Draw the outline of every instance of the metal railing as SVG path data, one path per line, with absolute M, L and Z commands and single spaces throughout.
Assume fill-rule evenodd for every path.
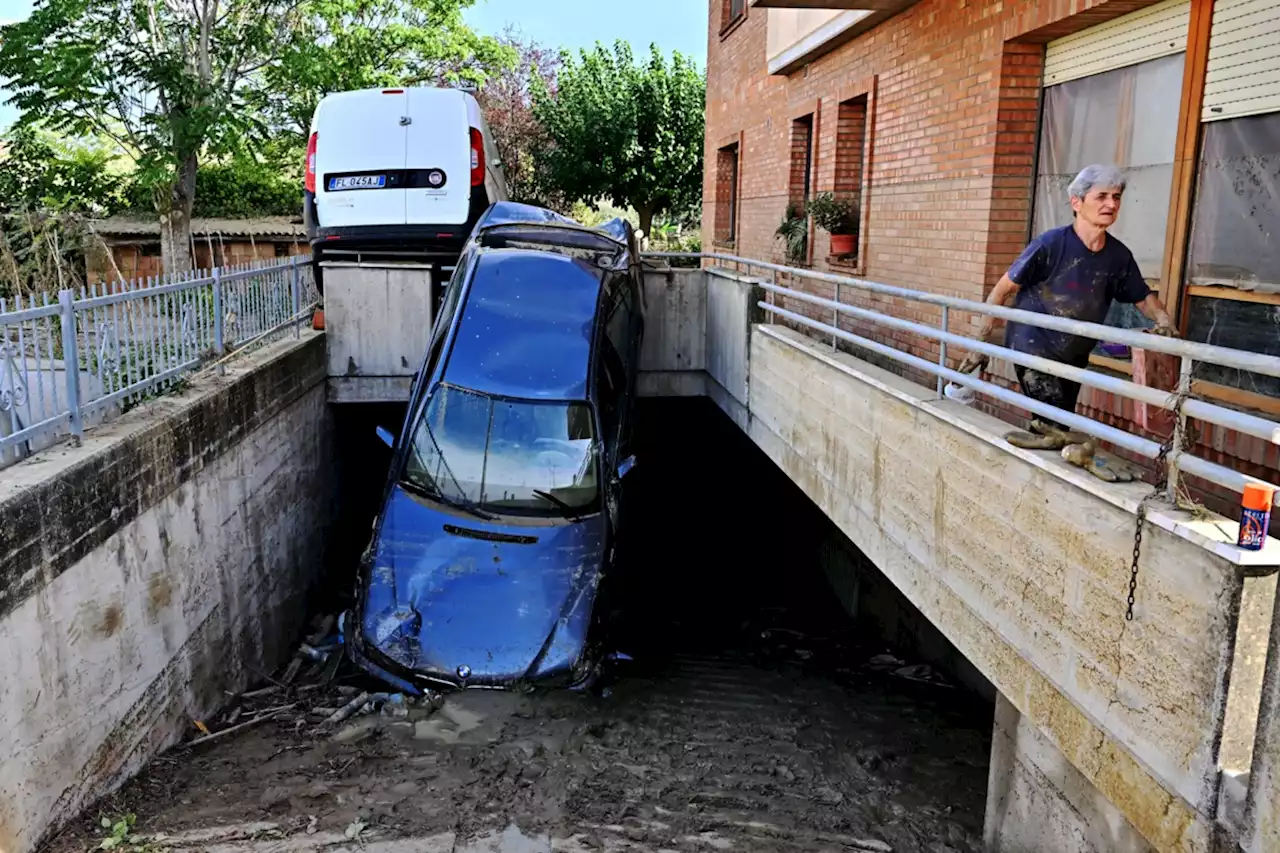
M 230 353 L 292 332 L 297 337 L 317 297 L 308 256 L 297 256 L 284 261 L 97 285 L 59 292 L 56 297 L 0 299 L 0 467 L 69 435 L 78 443 L 86 428 L 180 383 L 186 373 Z
M 833 323 L 825 323 L 764 300 L 757 305 L 773 315 L 831 336 L 833 347 L 837 339 L 937 377 L 937 393 L 942 396 L 944 382 L 952 382 L 1058 422 L 1152 460 L 1161 459 L 1162 445 L 1074 412 L 1068 412 L 969 374 L 946 367 L 949 346 L 997 358 L 1176 413 L 1172 447 L 1166 454 L 1168 498 L 1176 499 L 1180 471 L 1239 492 L 1250 482 L 1278 486 L 1204 459 L 1181 448 L 1188 417 L 1280 444 L 1280 423 L 1189 396 L 1194 363 L 1203 362 L 1280 378 L 1280 358 L 1265 355 L 1016 309 L 726 254 L 650 252 L 645 258 L 686 258 L 735 264 L 754 277 L 754 270 L 768 271 L 773 279 L 759 283 L 767 292 L 832 311 Z M 949 332 L 950 311 L 954 309 L 1180 357 L 1179 387 L 1171 393 L 1094 371 L 1076 367 Z M 841 314 L 897 330 L 910 332 L 939 342 L 938 361 L 934 362 L 838 327 Z M 841 301 L 842 287 L 938 306 L 942 311 L 938 328 Z M 834 300 L 776 283 L 778 273 L 835 285 Z

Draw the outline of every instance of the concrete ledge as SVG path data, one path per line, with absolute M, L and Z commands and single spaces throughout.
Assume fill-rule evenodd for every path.
M 287 654 L 305 612 L 305 596 L 323 564 L 330 507 L 330 434 L 324 397 L 324 336 L 311 333 L 231 363 L 227 376 L 197 378 L 188 392 L 148 404 L 89 434 L 82 447 L 53 448 L 0 474 L 0 646 L 7 655 L 0 695 L 0 852 L 32 851 L 45 835 L 126 780 L 157 753 L 194 732 L 191 720 L 204 718 L 255 677 L 250 669 L 271 670 Z
M 973 410 L 953 411 L 934 400 L 932 392 L 780 327 L 756 327 L 752 336 L 750 435 L 924 614 L 962 651 L 1154 848 L 1161 850 L 1209 850 L 1218 799 L 1218 754 L 1255 719 L 1260 686 L 1241 678 L 1242 692 L 1233 701 L 1239 719 L 1228 719 L 1227 695 L 1234 659 L 1263 657 L 1269 619 L 1242 606 L 1243 572 L 1218 556 L 1158 527 L 1144 538 L 1134 622 L 1124 620 L 1134 522 L 1123 501 L 1099 497 L 1089 477 L 1049 454 L 1012 453 L 992 440 L 1008 427 Z

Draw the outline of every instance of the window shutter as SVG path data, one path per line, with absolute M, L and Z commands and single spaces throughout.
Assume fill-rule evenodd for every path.
M 1273 0 L 1217 0 L 1214 7 L 1201 121 L 1210 121 L 1276 111 L 1280 111 L 1280 6 Z
M 1050 42 L 1046 48 L 1044 83 L 1046 87 L 1186 51 L 1190 14 L 1190 0 L 1165 0 L 1154 5 L 1082 31 Z

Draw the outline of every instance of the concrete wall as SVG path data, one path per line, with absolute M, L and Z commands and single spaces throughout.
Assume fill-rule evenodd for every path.
M 1266 654 L 1262 649 L 1235 650 L 1237 620 L 1243 584 L 1239 572 L 1222 559 L 1163 528 L 1149 526 L 1144 537 L 1134 622 L 1124 618 L 1135 519 L 1130 508 L 1148 487 L 1135 485 L 1104 496 L 1088 476 L 1051 455 L 1017 451 L 997 442 L 1004 429 L 997 420 L 947 401 L 935 401 L 927 390 L 779 327 L 756 327 L 751 339 L 749 433 L 921 612 L 994 684 L 1016 710 L 1147 843 L 1157 850 L 1209 850 L 1217 811 L 1219 735 L 1234 729 L 1227 715 L 1227 686 L 1233 655 Z M 1267 625 L 1241 624 L 1239 641 L 1258 645 Z M 1044 749 L 1037 745 L 1022 766 L 1044 767 Z M 1086 826 L 1110 825 L 1111 817 L 1099 811 L 1083 820 Z M 1238 699 L 1246 718 L 1257 697 Z M 1119 843 L 1130 835 L 1122 827 L 1109 836 Z M 1058 806 L 1081 800 L 1063 793 Z M 1066 844 L 1038 849 L 1083 849 Z
M 359 265 L 330 263 L 323 264 L 325 320 L 328 340 L 328 369 L 334 402 L 404 402 L 408 397 L 411 381 L 424 360 L 432 326 L 434 303 L 431 268 L 416 264 Z
M 703 273 L 700 269 L 660 269 L 646 271 L 644 275 L 644 307 L 645 327 L 640 362 L 640 395 L 660 397 L 675 396 L 702 396 L 705 392 L 706 342 L 706 286 Z
M 323 562 L 332 491 L 330 430 L 324 394 L 324 336 L 307 333 L 303 340 L 278 343 L 231 366 L 223 379 L 198 380 L 183 395 L 161 399 L 89 433 L 82 448 L 58 447 L 0 473 L 0 642 L 7 663 L 0 685 L 0 852 L 27 853 L 50 830 L 120 784 L 156 753 L 195 733 L 191 720 L 202 719 L 257 676 L 249 669 L 271 670 L 287 655 L 306 610 L 304 597 Z

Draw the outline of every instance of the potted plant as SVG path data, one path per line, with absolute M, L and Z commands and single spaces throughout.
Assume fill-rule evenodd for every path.
M 859 227 L 859 213 L 857 204 L 849 200 L 836 198 L 835 193 L 827 192 L 818 195 L 810 202 L 809 213 L 814 217 L 815 225 L 831 235 L 831 253 L 839 257 L 854 254 Z
M 798 265 L 803 264 L 807 256 L 808 221 L 806 215 L 800 206 L 791 201 L 788 205 L 782 221 L 775 232 L 775 236 L 783 239 L 787 261 L 792 264 Z

